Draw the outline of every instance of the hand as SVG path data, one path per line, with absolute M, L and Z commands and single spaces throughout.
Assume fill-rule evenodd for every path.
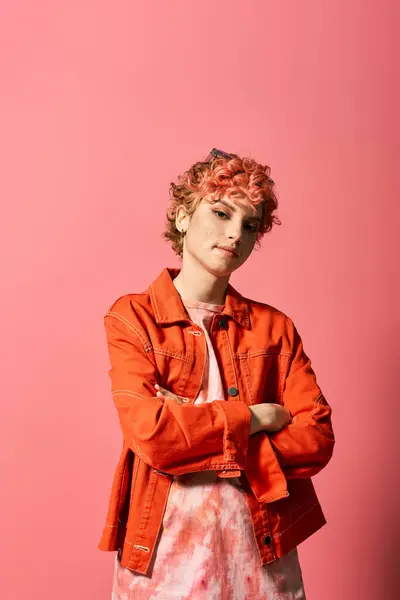
M 186 403 L 188 402 L 188 398 L 181 396 L 175 394 L 164 388 L 163 388 L 157 384 L 155 384 L 155 388 L 158 390 L 156 394 L 156 396 L 160 399 L 165 399 L 169 397 L 174 399 L 180 404 Z
M 260 431 L 276 432 L 280 430 L 292 421 L 292 416 L 289 410 L 285 407 L 279 404 L 271 403 L 262 403 L 255 405 L 249 406 L 251 414 L 251 422 L 250 435 L 251 435 Z

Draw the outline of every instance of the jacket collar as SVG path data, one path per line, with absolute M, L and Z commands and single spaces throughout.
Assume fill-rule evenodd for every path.
M 188 320 L 188 315 L 178 292 L 173 283 L 173 279 L 179 274 L 181 268 L 175 268 L 165 267 L 159 275 L 148 288 L 148 290 L 156 321 L 160 324 L 173 322 L 183 320 Z M 228 283 L 225 299 L 225 305 L 221 315 L 229 315 L 239 324 L 251 330 L 250 306 L 243 296 Z

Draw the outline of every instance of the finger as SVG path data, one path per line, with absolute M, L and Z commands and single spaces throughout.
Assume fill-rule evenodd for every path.
M 175 394 L 165 388 L 161 387 L 158 383 L 154 384 L 156 389 L 160 391 L 156 393 L 158 394 L 159 393 L 166 396 L 172 397 L 175 399 L 180 401 L 180 403 L 187 402 L 188 402 L 188 398 L 178 395 Z
M 156 384 L 155 388 L 156 387 L 158 388 L 159 392 L 156 392 L 167 396 L 175 398 L 175 399 L 182 398 L 182 397 L 177 395 L 170 391 L 165 388 L 163 388 L 157 384 Z
M 155 384 L 156 389 L 160 391 L 161 393 L 166 394 L 170 394 L 174 396 L 175 396 L 174 394 L 165 388 L 164 388 L 157 384 Z
M 158 396 L 172 397 L 176 399 L 177 397 L 176 395 L 171 392 L 170 392 L 167 390 L 161 390 L 163 391 L 159 391 L 155 394 Z
M 176 400 L 179 404 L 181 404 L 183 403 L 181 399 L 178 397 L 172 394 L 164 394 L 161 392 L 157 392 L 156 396 L 158 399 L 162 399 L 165 400 L 172 397 L 172 399 Z

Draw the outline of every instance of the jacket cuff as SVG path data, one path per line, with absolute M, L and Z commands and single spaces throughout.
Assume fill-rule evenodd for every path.
M 249 484 L 254 494 L 259 502 L 269 503 L 288 496 L 287 481 L 268 436 L 265 431 L 254 434 L 249 438 L 248 457 L 246 467 L 244 471 Z
M 214 401 L 219 405 L 223 412 L 225 417 L 225 425 L 223 441 L 223 448 L 224 460 L 230 463 L 236 463 L 239 469 L 244 470 L 246 464 L 251 422 L 251 413 L 248 406 L 244 403 L 240 401 L 235 401 L 230 400 L 226 401 Z

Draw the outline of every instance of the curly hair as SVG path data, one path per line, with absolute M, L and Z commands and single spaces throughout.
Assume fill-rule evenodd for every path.
M 175 221 L 178 206 L 183 205 L 190 216 L 194 213 L 198 205 L 203 199 L 213 203 L 225 195 L 235 201 L 235 196 L 244 197 L 253 207 L 254 215 L 256 211 L 255 206 L 262 202 L 262 219 L 257 234 L 256 244 L 260 245 L 260 241 L 264 234 L 270 231 L 274 223 L 278 225 L 282 224 L 280 220 L 273 212 L 277 209 L 278 203 L 274 190 L 274 182 L 270 177 L 270 167 L 259 163 L 249 157 L 241 157 L 236 154 L 230 154 L 230 158 L 214 156 L 207 162 L 198 161 L 182 174 L 178 176 L 178 183 L 170 182 L 169 193 L 171 204 L 167 212 L 166 228 L 161 237 L 171 241 L 173 250 L 181 257 L 183 253 L 183 236 L 176 226 Z

